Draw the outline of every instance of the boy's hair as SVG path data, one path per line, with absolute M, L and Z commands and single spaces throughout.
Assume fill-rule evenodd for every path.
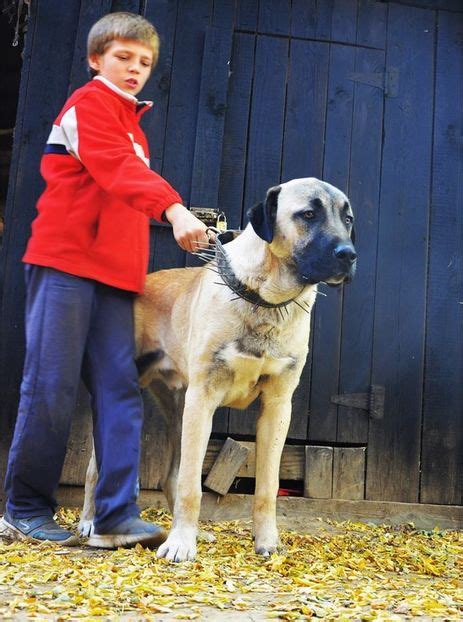
M 95 23 L 90 30 L 87 41 L 87 56 L 104 53 L 108 45 L 115 39 L 123 39 L 136 41 L 142 43 L 151 48 L 153 55 L 153 69 L 158 59 L 160 42 L 158 34 L 154 26 L 142 16 L 127 12 L 114 12 L 104 16 Z M 92 77 L 96 76 L 98 72 L 91 68 L 88 69 Z

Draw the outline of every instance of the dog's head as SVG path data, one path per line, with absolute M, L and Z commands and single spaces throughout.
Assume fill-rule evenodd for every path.
M 269 189 L 265 201 L 251 208 L 248 212 L 250 222 L 256 234 L 268 243 L 273 254 L 286 263 L 290 262 L 294 267 L 296 277 L 300 283 L 311 284 L 322 282 L 335 286 L 351 280 L 355 273 L 357 256 L 354 245 L 353 214 L 348 198 L 338 188 L 315 178 L 303 178 L 293 180 Z

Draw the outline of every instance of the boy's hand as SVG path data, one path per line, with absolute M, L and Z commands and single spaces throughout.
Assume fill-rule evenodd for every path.
M 168 221 L 172 224 L 174 237 L 179 246 L 184 250 L 188 252 L 194 252 L 199 250 L 209 243 L 209 239 L 206 233 L 207 226 L 193 215 L 189 210 L 179 203 L 174 203 L 165 210 L 165 214 Z

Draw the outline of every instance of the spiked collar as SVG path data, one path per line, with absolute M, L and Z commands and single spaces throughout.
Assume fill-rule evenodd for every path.
M 223 282 L 227 286 L 240 298 L 250 303 L 254 306 L 279 309 L 283 307 L 286 308 L 290 303 L 294 302 L 305 311 L 304 307 L 293 298 L 287 300 L 279 303 L 272 303 L 262 298 L 257 291 L 250 288 L 237 277 L 231 265 L 225 249 L 223 245 L 233 240 L 233 239 L 242 232 L 238 230 L 229 230 L 222 232 L 216 232 L 215 245 L 215 250 L 210 253 L 204 251 L 197 253 L 201 258 L 209 260 L 215 259 L 217 267 L 217 271 Z

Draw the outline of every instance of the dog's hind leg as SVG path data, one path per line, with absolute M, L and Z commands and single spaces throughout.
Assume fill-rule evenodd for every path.
M 84 503 L 79 522 L 78 529 L 81 535 L 88 537 L 93 534 L 93 522 L 95 511 L 95 503 L 94 501 L 95 489 L 98 477 L 98 472 L 96 460 L 94 444 L 92 442 L 92 454 L 87 469 L 85 483 L 85 490 Z
M 182 438 L 182 416 L 185 399 L 185 392 L 183 389 L 169 390 L 159 382 L 153 382 L 150 386 L 150 390 L 155 397 L 161 412 L 165 419 L 167 428 L 167 441 L 169 445 L 168 457 L 168 461 L 161 479 L 161 486 L 167 500 L 171 514 L 174 514 L 175 496 L 177 492 L 177 485 L 178 471 L 180 464 L 180 449 Z

